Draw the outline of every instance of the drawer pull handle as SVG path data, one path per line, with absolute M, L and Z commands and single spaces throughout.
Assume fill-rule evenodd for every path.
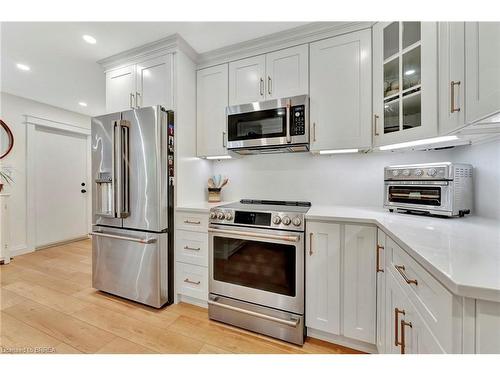
M 199 251 L 202 249 L 198 247 L 199 248 L 196 248 L 190 247 L 186 245 L 185 247 L 184 245 L 184 249 L 187 250 Z
M 380 250 L 383 250 L 384 248 L 384 247 L 377 244 L 376 251 L 376 272 L 384 272 L 384 271 L 380 266 Z
M 400 274 L 406 282 L 408 284 L 413 284 L 418 285 L 418 283 L 416 279 L 409 279 L 405 273 L 405 266 L 401 265 L 395 265 L 395 267 Z
M 395 339 L 394 344 L 396 347 L 401 345 L 401 343 L 399 340 L 399 335 L 398 330 L 399 332 L 399 326 L 398 322 L 399 314 L 405 315 L 405 310 L 401 310 L 397 308 L 396 307 L 394 311 L 395 319 Z
M 192 281 L 188 278 L 187 278 L 183 280 L 185 281 L 183 282 L 196 285 L 200 285 L 201 281 L 196 281 L 198 282 Z
M 184 223 L 187 224 L 192 224 L 197 225 L 201 224 L 201 221 L 200 221 L 184 220 Z
M 406 345 L 405 340 L 405 327 L 407 326 L 411 328 L 412 328 L 412 323 L 410 322 L 406 322 L 403 318 L 400 323 L 401 335 L 401 354 L 405 354 L 405 349 Z

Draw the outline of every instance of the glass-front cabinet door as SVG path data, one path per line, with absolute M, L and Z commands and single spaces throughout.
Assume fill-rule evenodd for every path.
M 402 22 L 397 21 L 377 23 L 373 26 L 373 124 L 374 144 L 378 146 L 432 137 L 437 134 L 437 122 L 438 118 L 437 107 L 437 22 Z

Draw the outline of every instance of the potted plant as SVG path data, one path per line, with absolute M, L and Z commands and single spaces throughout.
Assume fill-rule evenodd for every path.
M 0 193 L 3 189 L 4 184 L 1 182 L 4 181 L 10 185 L 11 182 L 13 182 L 13 179 L 6 173 L 0 170 Z

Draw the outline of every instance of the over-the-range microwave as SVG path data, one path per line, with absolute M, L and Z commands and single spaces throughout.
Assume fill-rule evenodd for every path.
M 309 97 L 305 95 L 291 97 L 226 107 L 227 123 L 227 149 L 242 154 L 289 152 L 309 151 Z

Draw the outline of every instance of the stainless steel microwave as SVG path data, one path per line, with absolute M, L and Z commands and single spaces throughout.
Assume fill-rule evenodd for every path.
M 289 152 L 309 151 L 309 97 L 305 95 L 226 107 L 227 121 L 227 146 L 229 150 L 242 154 Z

